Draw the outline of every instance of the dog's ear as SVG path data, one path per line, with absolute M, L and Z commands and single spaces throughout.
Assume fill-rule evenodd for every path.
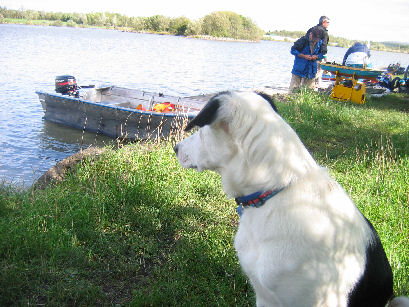
M 185 131 L 189 131 L 190 130 L 194 127 L 196 126 L 201 127 L 211 124 L 216 119 L 218 108 L 219 110 L 221 97 L 222 95 L 231 94 L 228 92 L 223 92 L 218 94 L 211 98 L 201 111 L 188 123 L 185 129 Z
M 278 110 L 275 104 L 275 101 L 273 96 L 261 91 L 255 91 L 256 95 L 257 94 L 269 102 L 271 106 L 274 110 L 277 114 L 278 112 Z

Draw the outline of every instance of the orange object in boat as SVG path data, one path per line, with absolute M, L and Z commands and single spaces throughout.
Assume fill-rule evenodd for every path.
M 175 110 L 175 105 L 170 103 L 171 102 L 165 102 L 163 103 L 162 103 L 154 105 L 153 110 L 153 111 L 158 112 L 170 112 Z

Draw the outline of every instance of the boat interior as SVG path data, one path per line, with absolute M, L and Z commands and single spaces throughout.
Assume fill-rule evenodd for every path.
M 87 100 L 96 103 L 112 106 L 150 111 L 158 104 L 169 103 L 173 104 L 176 112 L 192 112 L 199 111 L 203 106 L 206 101 L 204 97 L 180 97 L 165 95 L 161 93 L 155 93 L 113 86 L 105 87 L 85 89 L 80 91 L 80 99 Z

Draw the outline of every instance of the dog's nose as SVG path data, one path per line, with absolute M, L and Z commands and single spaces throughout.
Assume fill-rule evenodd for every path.
M 177 156 L 178 152 L 178 149 L 179 147 L 177 143 L 173 148 Z

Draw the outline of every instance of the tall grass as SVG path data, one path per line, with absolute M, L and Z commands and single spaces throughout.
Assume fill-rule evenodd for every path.
M 172 141 L 156 144 L 131 144 L 115 149 L 109 148 L 97 159 L 84 160 L 62 183 L 44 190 L 21 190 L 7 186 L 0 187 L 0 305 L 47 305 L 51 306 L 76 305 L 111 305 L 152 306 L 167 305 L 190 306 L 242 306 L 255 305 L 254 295 L 238 263 L 232 243 L 238 220 L 234 202 L 226 198 L 220 186 L 220 176 L 210 172 L 198 173 L 180 168 L 172 150 Z M 334 102 L 316 93 L 302 92 L 277 103 L 280 113 L 295 129 L 319 163 L 328 167 L 331 173 L 343 186 L 378 231 L 393 269 L 395 294 L 409 295 L 409 212 L 408 203 L 409 139 L 408 102 L 406 96 L 370 100 L 363 106 Z

